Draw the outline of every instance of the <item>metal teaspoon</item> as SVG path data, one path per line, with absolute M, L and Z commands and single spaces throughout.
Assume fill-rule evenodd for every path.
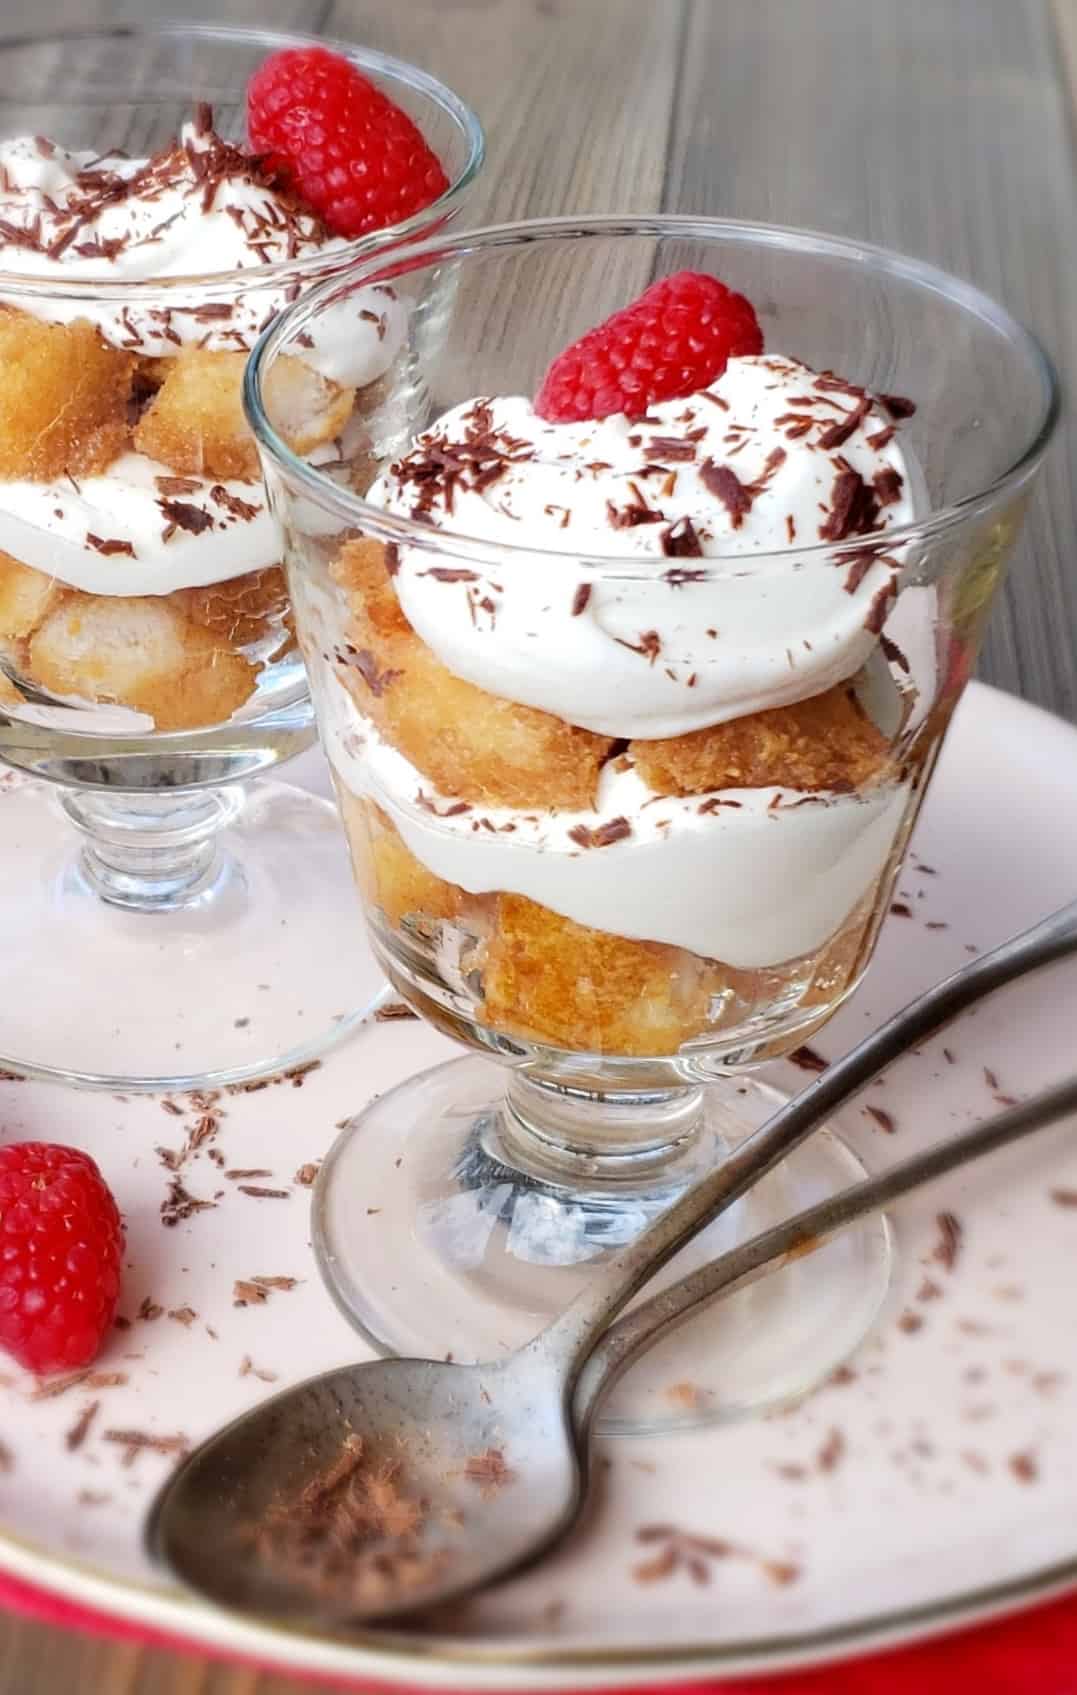
M 662 1265 L 885 1067 L 968 1006 L 1026 973 L 1077 951 L 1076 901 L 958 971 L 901 1010 L 798 1094 L 632 1242 L 610 1257 L 568 1309 L 529 1344 L 501 1361 L 473 1366 L 392 1358 L 333 1370 L 281 1391 L 202 1443 L 164 1485 L 151 1509 L 145 1538 L 152 1553 L 205 1599 L 261 1617 L 337 1632 L 374 1620 L 387 1622 L 459 1598 L 535 1561 L 570 1531 L 586 1502 L 588 1429 L 602 1394 L 638 1354 L 709 1299 L 731 1292 L 908 1190 L 1077 1110 L 1077 1078 L 795 1216 L 692 1273 L 610 1328 L 614 1318 Z M 381 1491 L 381 1522 L 390 1550 L 357 1562 L 347 1583 L 302 1558 L 302 1537 L 284 1560 L 271 1527 L 293 1527 L 312 1519 L 342 1459 Z M 394 1523 L 400 1552 L 391 1552 Z

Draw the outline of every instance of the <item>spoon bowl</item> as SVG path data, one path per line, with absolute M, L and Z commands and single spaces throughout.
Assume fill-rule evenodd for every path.
M 492 1367 L 397 1359 L 338 1368 L 274 1395 L 205 1442 L 178 1468 L 154 1503 L 147 1534 L 148 1546 L 182 1580 L 224 1606 L 320 1630 L 343 1630 L 362 1622 L 414 1613 L 479 1588 L 539 1555 L 578 1517 L 584 1487 L 565 1388 L 536 1351 L 528 1349 Z

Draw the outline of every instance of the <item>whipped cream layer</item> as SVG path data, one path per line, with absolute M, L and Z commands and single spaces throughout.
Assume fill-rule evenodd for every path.
M 450 670 L 490 692 L 613 737 L 654 739 L 676 735 L 812 696 L 856 673 L 874 647 L 902 565 L 896 555 L 852 556 L 857 541 L 914 521 L 918 493 L 895 431 L 906 404 L 880 402 L 856 386 L 781 356 L 735 358 L 709 390 L 653 406 L 645 418 L 562 424 L 544 423 L 524 396 L 478 399 L 452 409 L 379 479 L 367 497 L 372 503 L 454 534 L 524 549 L 487 568 L 461 545 L 455 555 L 402 545 L 395 555 L 395 587 L 409 621 Z M 629 562 L 614 580 L 599 562 L 613 558 Z M 797 551 L 832 542 L 833 552 Z
M 88 282 L 143 283 L 173 278 L 204 278 L 341 250 L 348 244 L 268 179 L 253 159 L 215 135 L 210 115 L 202 111 L 182 129 L 178 143 L 147 160 L 66 150 L 43 137 L 21 137 L 0 142 L 0 273 L 83 286 Z M 207 287 L 133 291 L 127 299 L 61 298 L 0 291 L 5 303 L 55 322 L 88 319 L 113 343 L 148 356 L 169 356 L 188 343 L 230 351 L 249 350 L 260 332 L 292 297 L 287 284 L 268 289 L 252 277 L 250 287 L 213 292 Z M 309 350 L 309 362 L 346 384 L 369 384 L 387 369 L 404 339 L 403 312 L 389 290 L 368 290 L 351 297 Z
M 238 480 L 223 482 L 177 475 L 142 454 L 123 453 L 103 475 L 44 483 L 23 480 L 0 482 L 0 548 L 14 558 L 89 594 L 127 596 L 165 594 L 181 588 L 205 586 L 281 562 L 282 538 L 279 526 L 268 510 L 261 484 Z
M 477 806 L 460 810 L 460 803 L 438 794 L 424 776 L 359 715 L 345 690 L 333 682 L 325 694 L 323 727 L 328 755 L 340 781 L 353 793 L 371 798 L 389 815 L 411 853 L 436 875 L 474 894 L 509 892 L 527 897 L 580 924 L 632 939 L 671 944 L 739 969 L 766 968 L 816 951 L 830 939 L 881 875 L 896 842 L 909 801 L 908 783 L 879 787 L 864 795 L 805 794 L 769 787 L 679 798 L 654 795 L 634 767 L 612 762 L 601 775 L 595 811 L 540 813 Z

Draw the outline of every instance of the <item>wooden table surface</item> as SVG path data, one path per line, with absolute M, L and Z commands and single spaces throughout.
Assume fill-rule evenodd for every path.
M 531 0 L 217 0 L 192 12 L 234 22 L 302 28 L 349 39 L 412 59 L 442 77 L 478 110 L 487 131 L 489 162 L 466 215 L 475 223 L 577 211 L 675 211 L 740 216 L 831 230 L 898 247 L 957 271 L 999 297 L 1042 336 L 1069 387 L 1077 375 L 1077 212 L 1072 151 L 1077 79 L 1077 0 Z M 1004 601 L 995 614 L 980 675 L 1072 719 L 1077 719 L 1077 523 L 1073 423 L 1054 448 Z M 79 1636 L 0 1616 L 0 1690 L 25 1695 L 283 1695 L 304 1687 L 292 1679 Z M 32 13 L 0 23 L 3 32 L 183 14 L 183 0 L 35 0 Z

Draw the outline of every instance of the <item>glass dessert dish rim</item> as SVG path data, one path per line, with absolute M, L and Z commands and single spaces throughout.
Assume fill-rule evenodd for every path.
M 721 237 L 732 243 L 804 252 L 850 261 L 947 297 L 1019 346 L 1041 382 L 1042 402 L 1036 425 L 1009 466 L 988 484 L 914 522 L 883 531 L 888 552 L 905 543 L 922 543 L 969 521 L 1028 480 L 1046 451 L 1061 412 L 1060 384 L 1053 362 L 1035 335 L 999 303 L 969 282 L 930 264 L 879 245 L 808 229 L 752 221 L 672 214 L 566 216 L 486 226 L 410 244 L 406 255 L 394 255 L 389 238 L 375 233 L 352 263 L 285 308 L 258 338 L 245 369 L 243 391 L 246 416 L 264 457 L 292 483 L 332 515 L 387 542 L 494 562 L 538 559 L 579 569 L 582 550 L 488 540 L 386 511 L 347 489 L 289 448 L 268 417 L 263 398 L 263 375 L 276 356 L 326 308 L 359 286 L 391 282 L 394 276 L 486 250 L 530 245 L 551 239 L 580 240 L 634 236 L 706 240 Z M 698 563 L 710 576 L 761 569 L 774 574 L 833 559 L 836 543 L 821 541 L 779 550 L 709 556 Z M 584 557 L 582 561 L 597 577 L 640 578 L 653 576 L 653 559 L 605 554 Z M 849 538 L 837 545 L 846 557 L 879 546 L 880 534 Z
M 485 156 L 485 134 L 476 113 L 437 77 L 404 60 L 336 38 L 283 29 L 173 20 L 152 24 L 122 24 L 110 27 L 26 33 L 0 41 L 0 123 L 8 104 L 27 105 L 27 97 L 4 88 L 3 66 L 5 54 L 22 49 L 94 42 L 190 39 L 263 46 L 267 52 L 318 45 L 347 58 L 362 71 L 405 86 L 427 97 L 454 121 L 465 138 L 467 156 L 463 166 L 436 201 L 398 223 L 324 250 L 267 264 L 213 272 L 122 280 L 87 277 L 69 281 L 0 270 L 0 287 L 6 295 L 57 300 L 132 301 L 187 291 L 194 287 L 230 293 L 260 291 L 273 285 L 334 274 L 360 257 L 374 240 L 383 248 L 397 244 L 453 211 L 482 168 Z M 51 102 L 60 108 L 65 102 L 60 94 Z M 77 104 L 101 103 L 88 96 Z

